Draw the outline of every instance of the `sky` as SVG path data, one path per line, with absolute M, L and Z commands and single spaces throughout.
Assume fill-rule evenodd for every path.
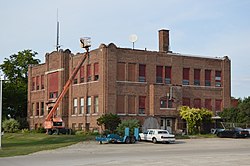
M 92 49 L 98 48 L 101 43 L 108 44 L 112 42 L 117 46 L 123 48 L 132 48 L 132 44 L 129 40 L 130 34 L 135 34 L 139 37 L 135 44 L 135 49 L 145 49 L 154 51 L 158 51 L 158 30 L 163 29 L 170 29 L 170 49 L 176 53 L 201 56 L 218 57 L 228 56 L 231 60 L 231 74 L 232 96 L 236 98 L 242 98 L 250 96 L 250 64 L 250 0 L 156 0 L 152 1 L 148 0 L 107 0 L 103 1 L 99 0 L 45 0 L 41 1 L 27 0 L 0 0 L 0 63 L 3 63 L 4 58 L 9 58 L 10 56 L 26 49 L 30 49 L 38 53 L 37 58 L 44 62 L 46 53 L 49 53 L 55 50 L 56 40 L 57 8 L 58 10 L 58 19 L 60 23 L 60 36 L 59 40 L 62 49 L 70 49 L 72 53 L 83 52 L 79 44 L 79 37 L 91 37 Z

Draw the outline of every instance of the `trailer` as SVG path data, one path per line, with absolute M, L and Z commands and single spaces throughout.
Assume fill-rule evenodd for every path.
M 106 136 L 100 136 L 96 137 L 96 142 L 97 140 L 100 144 L 105 143 L 124 143 L 128 144 L 130 143 L 134 143 L 139 140 L 139 130 L 138 128 L 134 128 L 134 135 L 130 135 L 129 132 L 130 134 L 129 130 L 131 130 L 127 127 L 124 132 L 125 133 L 123 137 L 118 135 L 119 134 L 109 134 Z

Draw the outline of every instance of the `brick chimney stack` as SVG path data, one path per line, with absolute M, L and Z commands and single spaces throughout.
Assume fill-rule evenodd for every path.
M 160 30 L 159 31 L 159 51 L 162 52 L 168 52 L 169 50 L 169 30 L 162 29 Z

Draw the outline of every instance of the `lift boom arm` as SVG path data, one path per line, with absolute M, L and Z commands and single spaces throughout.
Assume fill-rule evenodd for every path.
M 53 115 L 56 111 L 58 107 L 60 102 L 68 90 L 77 73 L 88 56 L 89 55 L 88 48 L 87 51 L 84 55 L 80 62 L 79 62 L 77 66 L 73 71 L 70 77 L 64 86 L 62 91 L 56 100 L 55 104 L 47 116 L 45 120 L 46 121 L 50 121 Z

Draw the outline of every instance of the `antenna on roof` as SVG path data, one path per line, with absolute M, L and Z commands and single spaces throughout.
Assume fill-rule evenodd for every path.
M 59 26 L 58 13 L 58 8 L 57 11 L 57 31 L 56 44 L 56 50 L 58 51 L 61 46 L 60 44 L 59 46 Z
M 137 35 L 133 34 L 129 36 L 129 41 L 133 43 L 133 50 L 134 48 L 134 44 L 138 39 Z

